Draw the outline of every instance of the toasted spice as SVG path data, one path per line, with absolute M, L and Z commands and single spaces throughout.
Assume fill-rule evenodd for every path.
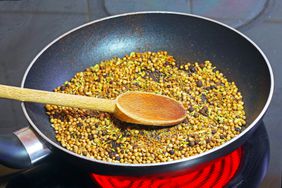
M 199 80 L 196 82 L 197 86 L 198 87 L 202 87 L 203 85 L 202 81 L 200 80 Z
M 100 160 L 118 163 L 156 163 L 180 159 L 201 153 L 218 146 L 231 139 L 242 131 L 246 121 L 242 96 L 234 82 L 229 82 L 219 70 L 214 67 L 210 61 L 206 61 L 199 63 L 179 63 L 165 51 L 156 52 L 132 53 L 121 58 L 113 58 L 102 62 L 75 74 L 73 78 L 54 90 L 56 92 L 111 99 L 115 99 L 119 95 L 127 91 L 143 91 L 166 95 L 181 102 L 187 111 L 187 117 L 183 122 L 175 126 L 158 128 L 123 123 L 116 119 L 109 113 L 52 105 L 46 105 L 46 110 L 56 134 L 56 138 L 61 145 L 69 150 L 81 155 Z

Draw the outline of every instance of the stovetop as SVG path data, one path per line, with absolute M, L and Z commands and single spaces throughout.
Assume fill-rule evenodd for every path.
M 282 67 L 280 63 L 282 56 L 280 50 L 282 47 L 281 39 L 282 23 L 282 1 L 278 0 L 249 0 L 241 1 L 219 0 L 214 1 L 198 0 L 178 0 L 174 1 L 164 0 L 156 0 L 152 1 L 148 0 L 122 0 L 118 1 L 110 0 L 63 0 L 59 1 L 49 0 L 42 1 L 30 0 L 18 0 L 14 1 L 10 0 L 0 0 L 0 83 L 15 85 L 20 85 L 21 80 L 25 70 L 30 62 L 42 48 L 55 38 L 72 28 L 92 20 L 111 15 L 130 11 L 145 10 L 157 10 L 178 11 L 203 15 L 211 17 L 237 28 L 256 42 L 262 49 L 269 59 L 274 71 L 276 86 L 272 103 L 267 113 L 264 118 L 265 127 L 269 136 L 270 148 L 270 161 L 268 171 L 259 187 L 281 187 L 281 167 L 282 163 L 280 136 L 282 129 L 280 125 L 282 118 L 280 111 L 282 100 L 282 79 L 281 75 Z M 28 125 L 22 112 L 19 103 L 6 100 L 0 100 L 0 132 L 3 133 L 14 131 Z M 7 174 L 15 171 L 0 167 L 0 174 Z
M 218 188 L 220 183 L 226 185 L 223 182 L 230 181 L 225 187 L 238 187 L 242 188 L 257 187 L 262 181 L 268 167 L 269 161 L 269 142 L 266 130 L 265 125 L 262 123 L 252 136 L 242 147 L 228 155 L 192 172 L 181 174 L 176 177 L 182 187 L 211 187 L 207 185 L 216 185 Z M 97 182 L 92 182 L 89 174 L 78 169 L 72 165 L 57 158 L 55 154 L 47 160 L 31 169 L 16 173 L 2 178 L 2 184 L 8 188 L 19 188 L 23 187 L 36 188 L 52 187 L 69 188 L 69 187 L 76 188 L 83 187 L 88 188 L 99 187 Z M 117 187 L 121 184 L 125 187 L 142 187 L 142 180 L 144 183 L 149 180 L 146 185 L 150 185 L 150 187 L 162 187 L 162 185 L 167 185 L 166 187 L 178 187 L 175 185 L 175 177 L 164 176 L 166 180 L 170 178 L 173 180 L 161 183 L 152 181 L 152 179 L 161 179 L 164 181 L 163 176 L 162 178 L 151 176 L 147 178 L 141 177 L 134 179 L 123 176 L 121 181 L 121 177 L 111 177 L 100 175 L 95 175 L 106 188 Z M 170 186 L 166 184 L 171 183 Z M 229 177 L 232 179 L 229 181 Z M 140 182 L 136 182 L 137 179 Z

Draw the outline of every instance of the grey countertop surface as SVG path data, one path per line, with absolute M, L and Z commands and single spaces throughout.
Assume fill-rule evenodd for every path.
M 35 1 L 37 0 L 7 1 L 0 1 L 0 83 L 19 86 L 26 68 L 31 61 L 41 49 L 51 41 L 57 37 L 70 29 L 92 20 L 119 13 L 124 12 L 128 9 L 118 5 L 117 1 L 105 0 L 63 0 L 59 1 L 55 0 Z M 282 129 L 280 125 L 282 121 L 281 109 L 282 103 L 282 62 L 282 55 L 281 51 L 282 47 L 282 1 L 278 0 L 269 0 L 260 14 L 253 20 L 238 28 L 242 32 L 251 38 L 254 42 L 258 44 L 269 59 L 274 71 L 275 79 L 275 90 L 273 99 L 269 109 L 264 118 L 270 141 L 271 153 L 270 163 L 268 171 L 261 185 L 262 188 L 275 187 L 281 187 L 281 137 Z M 4 100 L 0 100 L 0 132 L 5 133 L 13 131 L 28 125 L 22 112 L 18 102 Z M 178 10 L 189 13 L 196 13 L 197 4 L 205 1 L 198 0 L 196 4 L 193 0 L 185 1 L 180 0 L 168 7 L 160 6 L 161 10 L 170 10 L 174 11 Z M 234 14 L 229 17 L 217 17 L 218 20 L 228 24 L 233 20 L 243 20 Z M 142 3 L 137 6 L 142 8 L 145 11 L 147 7 Z M 188 2 L 188 5 L 184 10 L 182 5 Z M 242 1 L 242 3 L 254 2 L 251 0 Z M 136 7 L 131 8 L 130 10 L 136 10 Z M 157 9 L 158 5 L 152 9 Z M 171 1 L 163 1 L 168 3 Z M 132 4 L 127 5 L 132 7 Z M 262 6 L 258 3 L 257 6 Z

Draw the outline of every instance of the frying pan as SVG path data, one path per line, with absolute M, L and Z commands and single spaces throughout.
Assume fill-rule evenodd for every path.
M 64 34 L 46 46 L 33 60 L 27 69 L 23 78 L 21 87 L 45 90 L 51 90 L 72 78 L 74 74 L 103 60 L 109 59 L 115 56 L 121 57 L 133 51 L 138 52 L 165 50 L 175 57 L 176 61 L 180 64 L 188 62 L 201 62 L 208 59 L 212 61 L 217 68 L 225 74 L 230 81 L 235 81 L 243 97 L 247 119 L 246 127 L 239 135 L 222 145 L 198 155 L 175 161 L 150 164 L 121 164 L 92 159 L 74 153 L 62 147 L 56 140 L 54 131 L 45 112 L 43 104 L 21 103 L 24 113 L 31 126 L 17 131 L 12 134 L 0 136 L 0 162 L 5 165 L 16 168 L 27 168 L 33 165 L 38 161 L 50 155 L 50 153 L 55 153 L 64 159 L 72 162 L 81 168 L 102 174 L 121 175 L 136 175 L 155 174 L 194 168 L 216 158 L 227 154 L 243 144 L 259 125 L 270 103 L 273 94 L 274 84 L 272 69 L 266 57 L 256 44 L 244 35 L 222 23 L 198 16 L 186 14 L 169 12 L 140 12 L 109 17 L 91 22 L 78 27 Z

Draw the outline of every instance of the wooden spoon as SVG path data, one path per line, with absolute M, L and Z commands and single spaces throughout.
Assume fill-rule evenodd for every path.
M 124 122 L 147 125 L 162 126 L 167 126 L 177 124 L 184 120 L 186 116 L 186 112 L 182 104 L 173 99 L 166 96 L 143 92 L 127 92 L 120 95 L 114 100 L 97 98 L 91 97 L 59 93 L 30 89 L 16 87 L 3 85 L 0 84 L 0 97 L 3 98 L 12 99 L 25 102 L 32 102 L 64 106 L 82 108 L 106 112 L 113 113 L 115 117 Z

